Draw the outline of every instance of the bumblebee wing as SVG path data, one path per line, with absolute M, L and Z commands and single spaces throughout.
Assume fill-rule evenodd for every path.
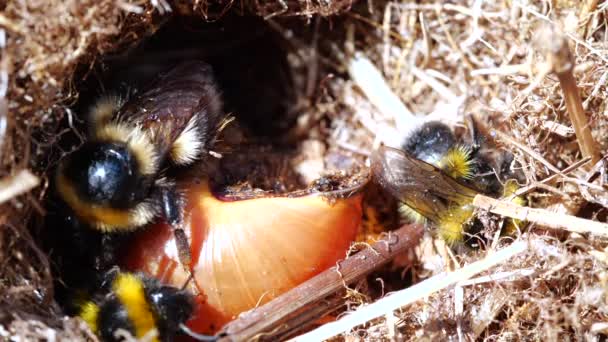
M 214 138 L 223 118 L 221 94 L 214 80 L 211 69 L 207 64 L 197 61 L 189 61 L 181 64 L 175 68 L 157 78 L 148 89 L 136 96 L 124 106 L 118 114 L 117 121 L 138 125 L 151 137 L 152 142 L 157 148 L 161 155 L 162 160 L 169 158 L 178 164 L 187 164 L 198 158 L 201 152 L 206 149 Z
M 373 153 L 371 157 L 371 164 L 373 176 L 382 187 L 394 196 L 419 213 L 432 221 L 437 221 L 442 213 L 446 212 L 454 204 L 460 205 L 471 202 L 477 191 L 458 182 L 444 173 L 439 169 L 432 165 L 417 159 L 405 151 L 383 146 Z

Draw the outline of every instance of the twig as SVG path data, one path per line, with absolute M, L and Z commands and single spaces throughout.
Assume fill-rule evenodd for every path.
M 453 272 L 439 274 L 404 290 L 398 291 L 383 298 L 367 306 L 361 308 L 335 322 L 326 324 L 306 334 L 299 336 L 291 341 L 320 341 L 325 340 L 337 335 L 348 331 L 357 326 L 365 323 L 412 303 L 422 299 L 436 292 L 449 287 L 457 283 L 470 278 L 476 274 L 480 273 L 506 261 L 511 258 L 523 252 L 527 249 L 527 242 L 523 241 L 518 241 L 501 250 L 491 254 L 482 260 L 475 262 Z
M 7 123 L 8 105 L 6 99 L 2 96 L 4 95 L 0 95 L 0 108 L 0 158 L 2 157 L 4 145 L 4 139 L 7 129 Z M 0 69 L 0 77 L 1 79 L 3 73 Z
M 396 126 L 399 131 L 404 133 L 416 125 L 412 123 L 420 120 L 409 110 L 397 95 L 393 92 L 380 72 L 366 57 L 359 53 L 355 55 L 348 65 L 348 70 L 350 75 L 353 80 L 373 105 L 387 118 L 392 118 L 395 122 Z
M 574 134 L 574 130 L 572 128 L 554 121 L 546 120 L 541 123 L 542 128 L 549 130 L 550 132 L 567 138 L 573 135 Z
M 0 204 L 15 197 L 19 195 L 27 192 L 38 185 L 40 182 L 39 178 L 34 175 L 28 170 L 21 170 L 16 174 L 12 176 L 6 177 L 0 180 Z
M 485 68 L 481 68 L 473 70 L 469 74 L 474 77 L 476 76 L 495 75 L 505 76 L 507 75 L 520 74 L 526 74 L 530 68 L 530 66 L 527 62 L 523 64 L 505 65 L 499 67 Z
M 599 2 L 599 0 L 585 0 L 581 6 L 578 19 L 579 23 L 579 33 L 581 34 L 581 37 L 585 37 L 587 32 L 589 22 L 591 18 L 593 13 L 596 9 Z
M 344 284 L 349 285 L 359 280 L 379 267 L 389 262 L 396 256 L 411 249 L 417 245 L 423 233 L 423 228 L 419 225 L 408 225 L 390 233 L 387 240 L 378 241 L 370 248 L 363 250 L 340 262 L 338 266 L 329 269 L 264 305 L 241 315 L 238 319 L 225 326 L 219 336 L 224 336 L 219 341 L 246 341 L 255 338 L 261 340 L 276 340 L 292 336 L 313 323 L 318 319 L 342 306 L 344 302 L 343 296 L 335 296 L 336 293 L 342 294 L 345 289 Z
M 420 28 L 422 32 L 424 47 L 424 51 L 423 60 L 420 65 L 420 68 L 424 69 L 430 67 L 432 60 L 431 55 L 432 57 L 432 44 L 430 38 L 429 40 L 428 28 L 425 20 L 424 13 L 420 12 L 419 14 Z
M 466 286 L 477 285 L 490 282 L 495 282 L 502 281 L 500 282 L 511 281 L 515 281 L 520 279 L 520 278 L 532 276 L 536 271 L 533 269 L 527 268 L 529 269 L 519 269 L 511 271 L 507 271 L 499 272 L 471 279 L 466 280 L 459 283 L 458 285 L 463 287 Z
M 579 91 L 573 72 L 575 61 L 567 42 L 564 36 L 551 30 L 551 28 L 547 28 L 540 33 L 539 47 L 546 55 L 546 59 L 552 67 L 552 70 L 557 76 L 564 94 L 564 98 L 569 116 L 572 122 L 580 149 L 584 157 L 591 156 L 594 165 L 601 157 L 591 133 L 588 119 L 583 108 L 582 102 Z
M 492 130 L 492 134 L 498 136 L 500 140 L 508 143 L 518 148 L 527 154 L 534 159 L 541 163 L 551 171 L 564 177 L 560 170 L 540 155 L 527 146 L 520 143 L 515 140 L 502 132 L 496 130 Z
M 585 164 L 590 161 L 590 158 L 584 158 L 578 161 L 571 165 L 561 170 L 560 174 L 554 174 L 544 179 L 539 182 L 536 182 L 525 187 L 519 189 L 515 192 L 511 198 L 523 195 L 541 186 L 538 184 L 551 184 L 561 176 L 564 175 L 564 176 L 577 169 L 581 166 Z
M 447 101 L 451 103 L 455 103 L 458 102 L 458 96 L 448 88 L 424 71 L 419 69 L 414 66 L 411 66 L 411 73 L 429 86 Z
M 603 237 L 608 237 L 608 224 L 581 218 L 575 216 L 553 212 L 543 209 L 520 206 L 511 202 L 495 199 L 482 195 L 476 195 L 473 201 L 473 205 L 478 208 L 500 215 L 524 221 L 532 222 L 553 229 L 561 229 L 578 233 L 587 233 Z

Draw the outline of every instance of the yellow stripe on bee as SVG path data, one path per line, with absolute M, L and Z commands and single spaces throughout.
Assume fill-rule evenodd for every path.
M 84 303 L 81 307 L 79 315 L 87 324 L 93 333 L 98 334 L 98 319 L 100 307 L 93 302 L 88 302 Z
M 460 144 L 459 146 L 449 149 L 447 153 L 440 159 L 437 166 L 454 179 L 470 179 L 473 175 L 473 165 L 474 161 L 471 157 L 471 151 L 469 147 Z
M 149 210 L 122 210 L 98 206 L 88 203 L 77 195 L 71 182 L 65 178 L 60 170 L 57 175 L 56 179 L 57 189 L 66 203 L 73 209 L 77 216 L 85 221 L 96 229 L 105 232 L 110 232 L 122 230 L 125 231 L 130 231 L 151 221 L 154 216 L 154 212 Z M 145 201 L 139 206 L 146 206 Z
M 517 232 L 521 230 L 520 228 L 524 223 L 520 220 L 507 218 L 505 224 L 504 233 L 507 235 L 513 235 Z M 516 180 L 512 179 L 508 179 L 505 183 L 503 187 L 503 198 L 507 198 L 515 194 L 518 189 L 519 189 L 519 185 Z M 521 196 L 514 196 L 510 201 L 516 204 L 522 206 L 526 206 L 527 202 L 525 198 Z
M 421 214 L 411 207 L 405 204 L 400 203 L 398 207 L 399 214 L 401 219 L 405 221 L 411 221 L 411 222 L 423 224 L 427 222 L 427 218 L 426 218 Z
M 135 329 L 136 338 L 143 338 L 147 333 L 156 328 L 155 319 L 148 302 L 146 296 L 143 282 L 139 278 L 132 274 L 126 273 L 122 273 L 117 276 L 113 283 L 113 289 L 117 297 L 127 312 L 127 314 Z M 159 341 L 157 337 L 151 341 Z
M 473 216 L 474 208 L 468 204 L 463 206 L 455 206 L 450 208 L 448 212 L 444 213 L 437 224 L 438 234 L 448 245 L 452 246 L 463 241 L 465 233 L 464 231 L 465 225 Z

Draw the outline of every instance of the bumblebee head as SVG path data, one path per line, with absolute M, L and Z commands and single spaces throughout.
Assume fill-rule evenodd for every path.
M 150 205 L 144 201 L 148 194 L 153 181 L 150 176 L 143 173 L 137 157 L 128 144 L 117 142 L 90 141 L 65 159 L 59 167 L 57 174 L 57 189 L 62 198 L 73 210 L 78 217 L 95 228 L 105 231 L 135 227 L 147 223 L 154 215 Z
M 150 302 L 154 306 L 156 315 L 160 319 L 157 319 L 160 330 L 170 335 L 177 333 L 180 329 L 180 325 L 184 324 L 192 315 L 194 308 L 194 302 L 192 296 L 185 292 L 169 286 L 162 286 L 148 294 Z

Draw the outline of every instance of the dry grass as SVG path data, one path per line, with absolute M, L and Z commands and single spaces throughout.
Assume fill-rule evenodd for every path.
M 68 108 L 77 96 L 72 83 L 72 76 L 81 62 L 89 65 L 102 53 L 109 51 L 118 44 L 125 44 L 130 37 L 111 42 L 129 22 L 128 15 L 112 1 L 91 1 L 84 3 L 77 1 L 50 2 L 44 1 L 9 1 L 0 12 L 0 100 L 2 104 L 0 112 L 0 177 L 2 184 L 2 202 L 0 206 L 0 261 L 2 265 L 0 275 L 0 321 L 3 337 L 18 336 L 27 339 L 54 336 L 72 339 L 84 335 L 79 322 L 64 319 L 54 301 L 49 261 L 27 227 L 43 215 L 42 201 L 48 186 L 48 176 L 44 172 L 49 166 L 48 151 L 62 133 L 59 128 L 62 117 L 73 115 Z M 23 195 L 39 183 L 42 185 Z
M 523 172 L 529 207 L 606 223 L 608 196 L 606 189 L 606 153 L 608 149 L 608 110 L 606 106 L 608 71 L 607 3 L 603 1 L 541 1 L 507 0 L 490 2 L 460 0 L 444 5 L 405 0 L 397 1 L 261 1 L 253 0 L 218 4 L 198 0 L 193 7 L 170 2 L 172 11 L 215 19 L 227 11 L 248 12 L 263 16 L 288 42 L 293 70 L 304 80 L 301 93 L 314 99 L 303 105 L 295 134 L 327 143 L 327 154 L 340 149 L 363 160 L 378 143 L 397 144 L 407 132 L 408 122 L 402 115 L 430 116 L 462 127 L 464 115 L 473 114 L 502 146 L 515 155 L 514 167 Z M 48 260 L 26 227 L 45 213 L 41 204 L 48 186 L 48 151 L 66 128 L 61 121 L 71 123 L 78 119 L 69 109 L 77 97 L 76 84 L 101 55 L 122 50 L 155 31 L 169 13 L 165 1 L 10 1 L 0 12 L 0 180 L 5 183 L 18 178 L 18 172 L 32 171 L 42 182 L 27 194 L 34 183 L 7 184 L 15 190 L 0 207 L 0 337 L 17 336 L 30 331 L 40 338 L 55 333 L 70 339 L 87 336 L 75 320 L 64 320 L 53 302 Z M 450 257 L 439 248 L 419 248 L 419 264 L 413 271 L 413 280 L 420 281 L 450 270 L 459 270 L 487 258 L 514 239 L 525 240 L 527 248 L 506 262 L 485 269 L 475 278 L 445 284 L 427 297 L 395 304 L 383 318 L 367 317 L 366 324 L 346 333 L 347 338 L 490 340 L 523 339 L 593 339 L 608 332 L 607 292 L 608 272 L 608 244 L 605 238 L 567 231 L 559 235 L 541 227 L 542 219 L 524 234 L 494 242 L 488 250 Z M 571 76 L 564 79 L 561 67 L 552 59 L 550 42 L 546 41 L 546 29 L 568 44 Z M 367 90 L 371 72 L 384 85 L 380 100 Z M 328 15 L 343 13 L 329 24 L 313 14 Z M 361 69 L 355 61 L 366 61 L 367 78 L 357 76 Z M 302 16 L 305 20 L 283 20 L 288 16 Z M 385 103 L 400 103 L 396 109 Z M 348 308 L 357 313 L 356 304 Z
M 594 339 L 606 333 L 608 289 L 606 285 L 606 238 L 587 234 L 588 225 L 581 218 L 606 222 L 606 187 L 607 115 L 605 101 L 608 70 L 606 35 L 606 3 L 599 1 L 574 2 L 560 1 L 502 1 L 496 2 L 460 1 L 450 4 L 418 4 L 413 1 L 390 1 L 376 5 L 373 15 L 348 13 L 352 40 L 346 45 L 359 60 L 363 54 L 376 65 L 393 92 L 385 97 L 398 96 L 406 107 L 387 108 L 374 104 L 374 97 L 366 93 L 365 77 L 354 78 L 335 89 L 348 110 L 342 121 L 335 121 L 335 144 L 340 147 L 366 156 L 374 145 L 368 142 L 394 144 L 402 140 L 403 132 L 399 127 L 405 115 L 426 115 L 459 125 L 466 114 L 472 114 L 488 127 L 488 132 L 506 149 L 514 153 L 516 162 L 512 165 L 525 175 L 525 184 L 521 184 L 533 209 L 525 212 L 533 223 L 525 235 L 494 241 L 490 250 L 457 255 L 455 259 L 433 248 L 420 249 L 420 267 L 414 273 L 414 278 L 427 278 L 451 269 L 460 272 L 476 261 L 492 257 L 498 248 L 513 239 L 528 241 L 530 247 L 513 259 L 483 271 L 482 276 L 456 285 L 447 284 L 434 294 L 421 294 L 413 304 L 392 302 L 380 319 L 374 314 L 361 318 L 368 308 L 355 309 L 332 327 L 320 327 L 318 333 L 328 337 L 356 327 L 346 324 L 354 315 L 367 324 L 347 333 L 347 339 L 447 340 Z M 571 233 L 551 233 L 542 224 L 565 229 Z M 601 236 L 606 224 L 595 223 Z M 487 207 L 495 211 L 504 203 Z M 572 76 L 563 76 L 569 69 Z

